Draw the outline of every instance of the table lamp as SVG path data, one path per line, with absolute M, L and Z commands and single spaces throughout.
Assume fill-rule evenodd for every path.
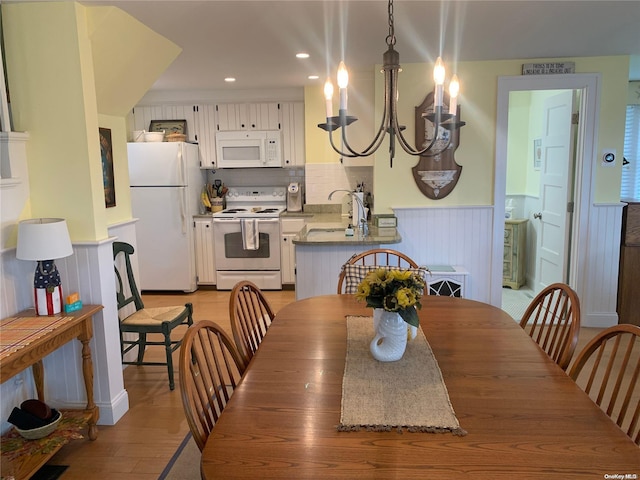
M 36 260 L 37 264 L 34 279 L 34 288 L 35 310 L 38 315 L 53 315 L 61 312 L 63 305 L 63 295 L 59 272 L 56 267 L 54 260 L 72 255 L 73 251 L 65 219 L 55 218 L 38 218 L 21 221 L 18 226 L 16 258 L 24 260 Z

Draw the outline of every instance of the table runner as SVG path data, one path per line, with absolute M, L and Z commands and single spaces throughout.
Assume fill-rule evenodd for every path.
M 418 331 L 418 336 L 407 344 L 407 348 L 402 359 L 395 362 L 380 362 L 374 359 L 369 350 L 369 345 L 374 336 L 372 317 L 356 316 L 347 316 L 347 354 L 343 380 L 341 414 L 338 430 L 345 431 L 358 430 L 362 428 L 379 431 L 387 431 L 395 428 L 399 431 L 407 430 L 411 432 L 450 432 L 456 435 L 466 435 L 466 431 L 461 428 L 454 412 L 437 362 L 421 328 Z
M 62 325 L 75 319 L 73 316 L 35 316 L 31 317 L 11 317 L 0 320 L 0 360 L 3 360 L 10 355 L 49 333 Z

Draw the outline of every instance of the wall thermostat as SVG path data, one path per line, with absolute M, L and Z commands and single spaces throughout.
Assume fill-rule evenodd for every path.
M 603 151 L 602 160 L 602 165 L 605 166 L 614 166 L 615 164 L 616 154 L 616 150 L 612 149 L 607 150 Z

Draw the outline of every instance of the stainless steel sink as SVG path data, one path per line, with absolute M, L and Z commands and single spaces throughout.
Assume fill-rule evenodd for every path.
M 308 240 L 321 241 L 343 241 L 349 238 L 345 234 L 345 228 L 340 228 L 318 229 L 313 228 L 307 232 L 306 237 Z

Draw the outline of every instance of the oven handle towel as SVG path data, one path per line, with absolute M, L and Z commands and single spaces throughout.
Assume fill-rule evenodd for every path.
M 259 246 L 259 238 L 258 219 L 253 218 L 240 219 L 241 224 L 241 228 L 243 247 L 244 250 L 258 250 Z

